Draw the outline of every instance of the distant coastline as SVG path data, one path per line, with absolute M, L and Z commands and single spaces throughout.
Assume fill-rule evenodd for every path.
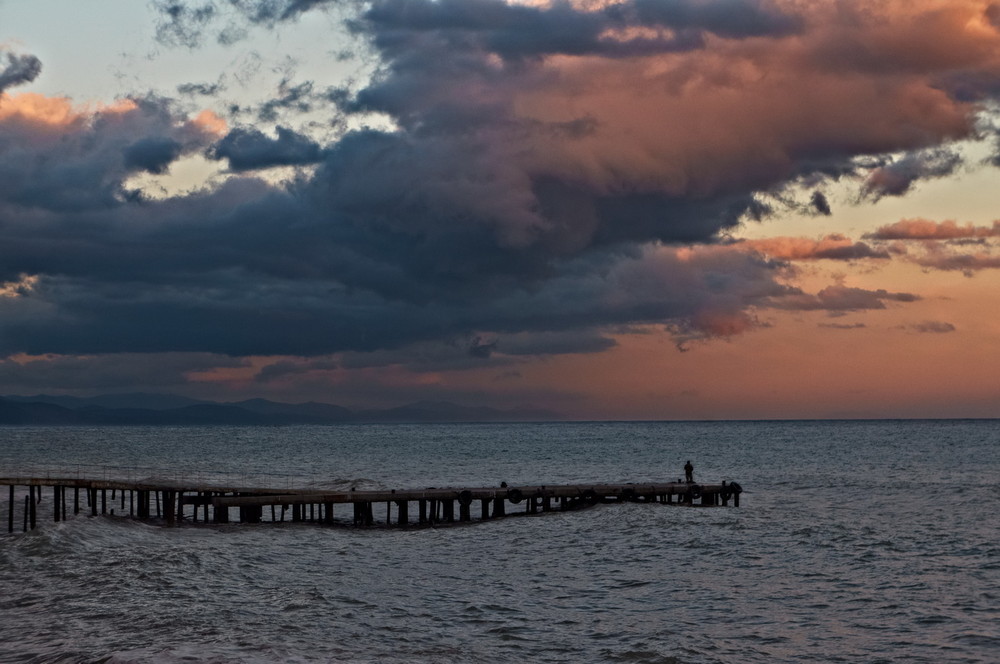
M 337 405 L 314 402 L 291 404 L 259 399 L 228 403 L 201 401 L 170 395 L 135 393 L 87 398 L 47 395 L 24 396 L 10 395 L 0 397 L 0 425 L 54 425 L 271 425 L 369 423 L 443 423 L 555 421 L 562 419 L 558 413 L 541 409 L 501 409 L 484 406 L 470 407 L 447 402 L 423 401 L 388 409 L 352 409 Z

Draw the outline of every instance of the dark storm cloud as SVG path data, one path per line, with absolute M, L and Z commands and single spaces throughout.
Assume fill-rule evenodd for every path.
M 170 164 L 180 156 L 183 150 L 183 146 L 179 141 L 165 137 L 150 137 L 137 140 L 123 149 L 124 168 L 131 170 L 140 170 L 155 174 L 161 174 L 165 172 Z
M 631 0 L 596 11 L 583 11 L 567 2 L 555 2 L 545 7 L 528 6 L 496 0 L 403 0 L 378 0 L 367 4 L 324 0 L 236 0 L 228 7 L 250 23 L 272 26 L 295 18 L 314 8 L 363 7 L 361 22 L 380 25 L 381 49 L 402 47 L 408 31 L 432 32 L 452 46 L 468 47 L 471 43 L 507 58 L 516 59 L 556 53 L 577 55 L 590 54 L 621 56 L 686 50 L 703 45 L 703 31 L 730 38 L 792 35 L 803 27 L 800 17 L 779 12 L 760 0 L 674 0 L 668 3 L 652 0 Z M 207 27 L 222 15 L 214 3 L 196 4 L 159 0 L 155 3 L 163 18 L 157 30 L 161 42 L 191 46 L 200 42 Z M 641 26 L 673 30 L 672 36 L 608 39 L 607 32 Z M 230 24 L 217 35 L 222 40 L 235 29 Z M 354 28 L 365 33 L 369 28 L 355 21 Z
M 811 58 L 831 44 L 829 31 L 852 22 L 865 37 L 866 6 L 845 1 L 839 14 L 810 21 L 781 13 L 771 2 L 631 2 L 589 11 L 561 1 L 537 8 L 491 0 L 409 0 L 360 5 L 350 25 L 378 62 L 371 80 L 339 95 L 327 113 L 358 113 L 354 128 L 327 145 L 292 129 L 238 128 L 221 137 L 161 99 L 140 100 L 55 123 L 0 113 L 0 279 L 9 284 L 0 300 L 0 351 L 38 353 L 185 352 L 310 357 L 345 351 L 359 364 L 410 353 L 409 364 L 473 367 L 539 352 L 598 352 L 609 344 L 599 330 L 634 324 L 672 324 L 686 339 L 730 335 L 758 326 L 751 307 L 861 311 L 916 299 L 914 295 L 834 286 L 812 295 L 783 284 L 785 262 L 717 243 L 720 233 L 768 212 L 757 196 L 809 175 L 855 172 L 861 157 L 883 166 L 866 191 L 871 198 L 902 193 L 918 178 L 938 176 L 956 168 L 950 153 L 926 148 L 970 132 L 972 110 L 929 87 L 929 76 L 943 66 L 931 57 L 924 70 L 903 67 L 815 70 Z M 253 24 L 272 25 L 331 2 L 242 1 L 228 4 L 161 2 L 163 40 L 189 45 L 234 14 Z M 207 151 L 236 172 L 224 184 L 157 200 L 134 196 L 128 181 L 139 172 L 164 172 L 179 156 Z M 325 104 L 318 84 L 288 80 L 273 101 L 258 106 L 268 118 Z M 315 168 L 280 186 L 240 172 L 271 166 L 313 163 Z M 839 241 L 824 257 L 877 257 L 869 246 Z M 889 162 L 882 153 L 917 155 Z M 425 344 L 446 347 L 418 357 Z
M 209 135 L 197 122 L 182 119 L 167 100 L 153 97 L 129 101 L 97 113 L 89 118 L 74 116 L 61 99 L 49 102 L 58 111 L 65 114 L 65 122 L 54 124 L 34 121 L 29 107 L 0 121 L 0 227 L 19 227 L 30 232 L 30 227 L 24 227 L 30 217 L 21 219 L 25 210 L 42 209 L 71 213 L 116 208 L 128 197 L 124 182 L 130 175 L 142 171 L 161 173 L 179 156 L 205 147 Z M 110 240 L 115 230 L 105 222 L 87 228 L 103 236 L 101 240 Z M 66 218 L 70 236 L 77 234 L 79 225 Z M 49 237 L 57 247 L 61 238 Z M 16 99 L 7 103 L 15 106 Z M 16 207 L 25 209 L 18 214 Z
M 238 128 L 231 131 L 211 148 L 211 156 L 217 159 L 226 159 L 233 171 L 243 171 L 278 166 L 309 164 L 319 161 L 321 156 L 321 148 L 315 141 L 286 127 L 278 126 L 275 131 L 277 135 L 274 139 L 253 128 Z
M 798 17 L 767 8 L 766 3 L 743 0 L 720 0 L 713 2 L 664 2 L 660 0 L 635 0 L 631 3 L 626 3 L 615 10 L 625 12 L 634 11 L 641 24 L 706 30 L 725 37 L 736 38 L 762 36 L 783 36 L 798 32 L 802 27 L 802 20 Z
M 473 357 L 487 359 L 497 350 L 497 348 L 499 342 L 496 338 L 491 340 L 476 336 L 472 340 L 468 347 L 468 353 Z
M 163 389 L 180 387 L 189 384 L 188 373 L 228 367 L 241 367 L 245 362 L 230 357 L 200 353 L 167 353 L 154 355 L 137 353 L 117 353 L 112 355 L 90 356 L 46 356 L 33 358 L 29 361 L 0 358 L 0 392 L 27 390 L 45 390 L 57 385 L 62 390 L 90 390 L 114 389 L 126 384 L 134 389 L 149 388 Z
M 41 73 L 42 63 L 38 58 L 32 55 L 20 55 L 9 52 L 4 53 L 0 48 L 0 93 L 11 87 L 31 82 Z

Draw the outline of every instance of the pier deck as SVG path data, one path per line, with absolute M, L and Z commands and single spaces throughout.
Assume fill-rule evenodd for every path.
M 112 514 L 147 520 L 159 520 L 170 526 L 182 523 L 228 523 L 235 520 L 245 523 L 283 522 L 290 510 L 289 521 L 337 525 L 369 526 L 380 525 L 400 527 L 489 520 L 500 517 L 577 509 L 601 503 L 622 502 L 645 502 L 683 506 L 739 506 L 742 489 L 738 483 L 700 484 L 689 482 L 549 485 L 373 490 L 328 490 L 202 485 L 177 481 L 100 479 L 76 477 L 11 477 L 0 477 L 0 486 L 8 486 L 8 532 L 14 532 L 16 510 L 25 531 L 36 526 L 44 489 L 52 497 L 45 509 L 56 522 L 67 518 L 67 489 L 72 491 L 72 514 Z M 27 488 L 23 502 L 15 499 L 16 487 Z M 376 519 L 376 505 L 386 505 L 377 513 L 385 519 Z M 342 515 L 345 504 L 352 506 Z

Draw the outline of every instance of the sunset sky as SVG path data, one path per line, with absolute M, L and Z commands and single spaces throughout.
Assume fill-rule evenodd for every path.
M 546 407 L 574 419 L 1000 417 L 1000 3 L 984 0 L 337 0 L 41 0 L 0 2 L 0 394 L 162 392 L 230 402 L 251 397 L 381 408 L 426 399 L 474 405 Z

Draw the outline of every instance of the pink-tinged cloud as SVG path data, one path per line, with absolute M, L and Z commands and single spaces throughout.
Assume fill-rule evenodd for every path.
M 116 207 L 135 193 L 126 190 L 125 179 L 139 172 L 163 173 L 180 157 L 205 149 L 225 128 L 224 122 L 213 113 L 204 112 L 191 119 L 174 110 L 169 101 L 156 98 L 124 99 L 110 105 L 78 109 L 66 98 L 51 98 L 32 93 L 15 95 L 0 94 L 0 208 L 7 208 L 10 216 L 15 219 L 19 216 L 13 209 L 35 210 L 46 209 L 72 214 L 100 208 Z
M 916 182 L 920 180 L 940 178 L 950 175 L 958 168 L 962 160 L 958 153 L 941 149 L 910 153 L 899 159 L 873 170 L 867 177 L 862 188 L 862 195 L 877 201 L 886 196 L 901 196 L 910 191 Z
M 815 260 L 819 259 L 842 260 L 854 260 L 870 258 L 886 259 L 891 256 L 885 249 L 875 248 L 863 242 L 856 242 L 840 234 L 830 234 L 818 240 L 795 237 L 777 237 L 742 241 L 737 246 L 746 247 L 772 258 L 780 260 Z
M 883 226 L 863 237 L 875 240 L 945 240 L 979 238 L 1000 237 L 1000 221 L 995 221 L 992 226 L 975 226 L 970 223 L 960 224 L 953 220 L 938 222 L 918 218 L 913 219 L 904 219 L 890 225 Z
M 228 130 L 210 116 L 192 119 L 169 99 L 149 96 L 114 109 L 72 110 L 65 103 L 3 96 L 0 121 L 0 282 L 37 277 L 27 296 L 2 299 L 1 352 L 78 353 L 174 351 L 305 357 L 351 352 L 386 352 L 480 335 L 496 346 L 453 345 L 463 362 L 501 360 L 506 338 L 558 334 L 558 349 L 600 348 L 599 332 L 627 325 L 672 326 L 685 334 L 731 336 L 758 324 L 753 313 L 767 307 L 856 312 L 917 299 L 913 294 L 833 286 L 811 295 L 788 285 L 785 260 L 879 258 L 879 248 L 835 237 L 814 241 L 778 240 L 756 252 L 719 245 L 724 232 L 767 212 L 758 195 L 802 183 L 871 175 L 871 196 L 900 193 L 921 178 L 939 176 L 953 166 L 949 144 L 975 135 L 979 112 L 1000 97 L 1000 33 L 981 0 L 838 0 L 685 0 L 514 4 L 497 0 L 379 0 L 348 6 L 350 28 L 377 64 L 378 75 L 351 88 L 331 89 L 331 80 L 284 85 L 280 99 L 260 100 L 257 126 Z M 232 176 L 225 183 L 161 200 L 148 200 L 126 185 L 138 173 L 162 173 L 186 153 L 228 162 Z M 230 13 L 266 27 L 334 3 L 317 0 L 243 0 Z M 307 109 L 359 127 L 328 140 L 273 123 L 279 107 Z M 178 43 L 193 44 L 218 13 L 179 0 L 159 3 Z M 246 173 L 280 164 L 313 166 L 288 185 L 268 184 Z M 829 207 L 822 197 L 812 198 L 817 212 Z M 388 120 L 374 128 L 367 113 Z
M 1000 255 L 989 249 L 970 252 L 944 246 L 927 246 L 924 253 L 909 256 L 909 260 L 928 270 L 961 271 L 968 277 L 981 270 L 1000 268 Z
M 996 238 L 1000 238 L 1000 220 L 989 226 L 976 226 L 970 223 L 960 224 L 952 220 L 937 222 L 920 218 L 901 220 L 893 224 L 881 227 L 864 236 L 877 242 L 887 242 L 886 249 L 896 256 L 928 270 L 960 271 L 970 277 L 979 270 L 1000 268 L 1000 252 Z

